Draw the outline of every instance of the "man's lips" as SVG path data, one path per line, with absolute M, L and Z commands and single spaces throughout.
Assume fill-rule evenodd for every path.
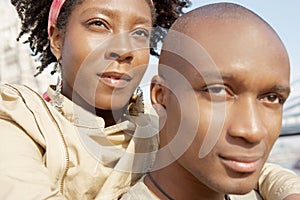
M 233 171 L 241 173 L 251 173 L 257 171 L 262 161 L 261 157 L 259 156 L 224 156 L 220 155 L 219 158 L 220 156 L 221 161 L 225 166 Z
M 103 72 L 105 73 L 101 73 L 97 74 L 101 82 L 110 87 L 115 88 L 122 88 L 126 87 L 128 83 L 132 80 L 132 77 L 129 75 L 125 73 L 113 72 Z

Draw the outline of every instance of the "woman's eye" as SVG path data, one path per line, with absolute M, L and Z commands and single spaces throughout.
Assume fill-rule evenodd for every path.
M 107 26 L 103 21 L 99 20 L 91 20 L 88 22 L 88 26 L 94 29 L 99 29 L 99 28 L 103 29 L 103 28 L 107 29 Z
M 148 30 L 140 29 L 136 30 L 133 32 L 134 37 L 135 36 L 149 38 L 149 34 L 150 35 Z

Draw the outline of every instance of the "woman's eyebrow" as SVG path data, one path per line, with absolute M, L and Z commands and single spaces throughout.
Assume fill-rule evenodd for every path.
M 152 23 L 152 21 L 142 16 L 138 16 L 137 21 L 136 19 L 136 24 L 147 24 L 151 25 Z
M 85 10 L 80 14 L 83 15 L 84 15 L 92 13 L 97 13 L 105 15 L 111 18 L 120 17 L 122 17 L 123 13 L 107 8 L 98 8 L 92 7 L 94 8 L 89 8 Z M 152 24 L 152 21 L 142 15 L 136 15 L 136 19 L 137 18 L 135 23 L 138 24 Z
M 90 7 L 92 8 L 88 8 L 81 13 L 81 15 L 83 15 L 93 13 L 98 13 L 103 14 L 109 17 L 113 17 L 117 14 L 115 14 L 116 12 L 110 9 L 107 8 L 103 9 L 105 8 L 100 8 Z

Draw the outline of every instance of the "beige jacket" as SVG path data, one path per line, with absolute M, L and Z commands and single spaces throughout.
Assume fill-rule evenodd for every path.
M 282 200 L 290 194 L 300 194 L 300 178 L 295 175 L 294 173 L 289 170 L 285 169 L 273 164 L 267 163 L 264 167 L 261 173 L 257 189 L 252 191 L 247 194 L 243 195 L 229 195 L 231 200 Z M 139 199 L 148 200 L 159 200 L 148 188 L 144 183 L 144 176 L 132 187 L 122 196 L 121 200 L 141 200 Z
M 104 129 L 104 120 L 84 110 L 67 99 L 64 99 L 63 115 L 53 108 L 39 95 L 25 86 L 3 85 L 0 89 L 0 199 L 115 199 L 121 194 L 128 190 L 130 185 L 140 179 L 142 173 L 150 169 L 155 157 L 155 152 L 158 147 L 158 122 L 156 117 L 151 115 L 144 115 L 137 117 L 131 117 L 131 120 Z M 291 172 L 274 165 L 266 166 L 259 181 L 260 194 L 273 200 L 282 199 L 286 195 L 300 190 L 300 179 Z M 134 137 L 129 135 L 134 131 Z
M 158 138 L 153 130 L 158 130 L 156 117 L 149 115 L 144 115 L 137 117 L 131 117 L 133 122 L 127 121 L 104 129 L 104 120 L 84 110 L 67 99 L 64 99 L 63 115 L 56 110 L 49 104 L 43 100 L 41 96 L 25 86 L 3 85 L 0 89 L 0 166 L 0 199 L 105 199 L 115 199 L 129 187 L 131 183 L 137 181 L 145 171 L 150 168 L 155 156 L 155 151 L 158 147 Z M 123 132 L 134 132 L 134 137 Z

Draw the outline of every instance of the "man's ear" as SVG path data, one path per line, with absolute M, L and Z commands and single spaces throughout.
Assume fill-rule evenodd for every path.
M 62 50 L 63 38 L 61 30 L 59 29 L 55 26 L 51 26 L 50 31 L 49 39 L 50 41 L 50 47 L 51 51 L 53 54 L 57 59 L 58 60 L 60 60 L 62 56 Z
M 153 107 L 156 111 L 159 116 L 162 117 L 166 116 L 166 99 L 169 91 L 164 82 L 162 78 L 158 76 L 154 76 L 152 79 L 150 88 L 150 92 L 151 102 Z
M 153 105 L 158 104 L 164 105 L 165 102 L 164 102 L 165 88 L 162 79 L 157 75 L 152 78 L 150 88 L 150 92 L 151 102 Z
M 150 96 L 153 108 L 154 108 L 159 117 L 159 130 L 161 130 L 164 126 L 167 119 L 167 115 L 166 106 L 167 106 L 166 102 L 167 96 L 169 91 L 165 85 L 165 83 L 162 78 L 157 75 L 152 78 L 152 79 L 150 87 Z

